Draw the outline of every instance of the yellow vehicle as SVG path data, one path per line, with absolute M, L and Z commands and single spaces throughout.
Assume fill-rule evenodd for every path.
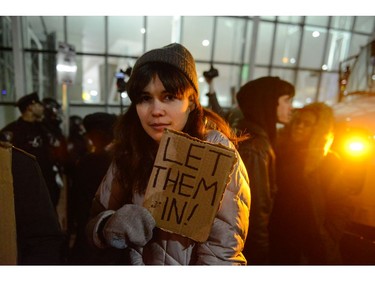
M 364 47 L 358 56 L 351 58 L 352 62 L 345 62 L 345 70 L 341 76 L 340 85 L 340 95 L 339 102 L 333 106 L 336 120 L 335 137 L 333 148 L 342 155 L 343 160 L 350 168 L 350 174 L 347 175 L 349 180 L 353 181 L 353 187 L 351 191 L 351 202 L 352 210 L 351 223 L 343 240 L 342 247 L 343 255 L 346 263 L 351 264 L 371 264 L 375 265 L 375 40 Z

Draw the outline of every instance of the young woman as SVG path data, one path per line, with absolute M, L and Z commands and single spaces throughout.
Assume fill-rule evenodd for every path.
M 242 251 L 248 228 L 250 201 L 250 193 L 248 177 L 241 159 L 236 150 L 237 162 L 223 196 L 222 203 L 216 215 L 208 240 L 202 243 L 198 243 L 188 238 L 155 227 L 155 222 L 149 211 L 142 206 L 146 189 L 161 138 L 165 128 L 183 132 L 199 139 L 235 148 L 238 140 L 225 121 L 216 114 L 202 107 L 199 101 L 198 83 L 194 59 L 188 50 L 180 44 L 176 43 L 147 52 L 137 60 L 127 85 L 127 92 L 132 102 L 126 113 L 120 117 L 115 129 L 114 154 L 113 161 L 95 196 L 92 212 L 97 216 L 88 224 L 89 235 L 95 245 L 100 248 L 113 247 L 126 250 L 129 255 L 129 263 L 136 264 L 177 265 L 200 264 L 247 264 Z
M 350 183 L 347 179 L 342 159 L 330 149 L 333 139 L 333 126 L 334 118 L 332 109 L 324 103 L 316 102 L 297 110 L 288 126 L 281 130 L 276 147 L 276 169 L 278 192 L 275 199 L 275 204 L 270 223 L 272 263 L 293 265 L 306 264 L 314 265 L 335 264 L 341 264 L 340 241 L 350 215 L 349 192 Z

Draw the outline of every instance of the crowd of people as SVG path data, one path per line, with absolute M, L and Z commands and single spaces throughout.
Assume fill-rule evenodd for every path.
M 248 82 L 241 87 L 236 95 L 236 107 L 228 112 L 219 105 L 213 85 L 217 72 L 207 75 L 209 106 L 204 108 L 201 103 L 195 61 L 189 50 L 180 44 L 175 43 L 146 52 L 136 61 L 126 86 L 131 103 L 124 114 L 118 115 L 101 112 L 81 116 L 70 116 L 69 136 L 64 136 L 61 129 L 61 105 L 53 98 L 40 99 L 36 92 L 24 96 L 16 102 L 22 116 L 1 129 L 1 160 L 9 169 L 2 169 L 1 179 L 9 190 L 3 194 L 15 198 L 0 197 L 1 202 L 15 202 L 8 206 L 11 215 L 6 218 L 6 228 L 2 222 L 0 228 L 13 243 L 0 242 L 0 246 L 7 254 L 0 254 L 0 264 L 50 264 L 203 265 L 321 265 L 342 263 L 340 255 L 340 241 L 350 217 L 349 184 L 345 179 L 345 170 L 339 155 L 331 150 L 334 119 L 332 108 L 323 103 L 315 102 L 298 109 L 292 109 L 292 100 L 296 93 L 292 84 L 277 77 L 266 76 Z M 181 132 L 201 142 L 223 146 L 233 151 L 236 158 L 207 238 L 202 242 L 158 227 L 155 218 L 144 205 L 146 191 L 165 129 Z M 56 209 L 62 188 L 67 188 L 68 226 L 66 232 L 62 230 Z M 180 182 L 180 193 L 182 188 L 189 185 Z M 193 159 L 202 159 L 194 154 Z

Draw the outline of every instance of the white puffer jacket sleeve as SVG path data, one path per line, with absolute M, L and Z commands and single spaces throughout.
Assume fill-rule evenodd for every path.
M 236 151 L 237 161 L 229 183 L 224 193 L 222 202 L 213 224 L 211 232 L 207 241 L 196 245 L 197 264 L 211 264 L 215 265 L 234 264 L 246 264 L 246 260 L 243 255 L 242 252 L 248 231 L 250 207 L 250 200 L 251 202 L 249 179 L 246 169 L 238 152 Z M 211 131 L 207 140 L 213 143 L 220 143 L 226 146 L 234 149 L 234 145 L 223 135 L 216 131 Z

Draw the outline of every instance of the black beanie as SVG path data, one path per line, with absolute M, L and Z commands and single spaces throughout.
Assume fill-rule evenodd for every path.
M 87 132 L 90 132 L 95 130 L 105 132 L 112 132 L 114 124 L 117 118 L 115 114 L 111 114 L 103 112 L 98 112 L 86 115 L 83 119 L 83 124 Z
M 191 54 L 185 47 L 177 43 L 173 43 L 168 45 L 161 48 L 151 50 L 142 55 L 136 62 L 132 70 L 132 73 L 136 72 L 138 68 L 147 63 L 152 62 L 160 62 L 165 63 L 171 65 L 175 67 L 183 73 L 192 85 L 198 95 L 199 93 L 198 80 L 196 71 L 195 60 Z

